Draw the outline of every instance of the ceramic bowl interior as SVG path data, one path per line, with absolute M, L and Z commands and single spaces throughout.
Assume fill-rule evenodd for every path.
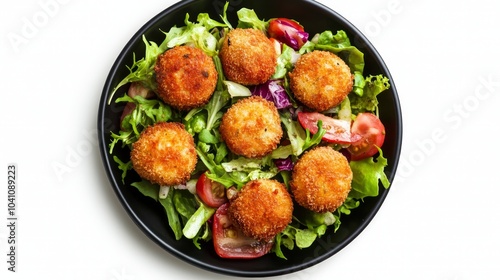
M 199 13 L 209 13 L 215 20 L 221 12 L 226 1 L 189 0 L 179 2 L 159 13 L 136 32 L 118 56 L 110 71 L 103 90 L 98 113 L 98 125 L 100 148 L 103 163 L 111 185 L 124 208 L 135 223 L 150 239 L 175 256 L 200 268 L 227 275 L 251 277 L 281 275 L 301 270 L 316 264 L 332 256 L 356 238 L 372 219 L 382 204 L 389 191 L 382 188 L 379 197 L 368 199 L 348 216 L 343 216 L 342 225 L 335 234 L 329 232 L 307 249 L 291 251 L 284 250 L 289 260 L 282 260 L 271 254 L 252 260 L 230 260 L 218 258 L 211 244 L 205 244 L 200 251 L 194 247 L 191 240 L 176 240 L 168 225 L 166 216 L 160 205 L 145 197 L 128 184 L 139 179 L 130 175 L 123 184 L 121 180 L 121 172 L 108 152 L 108 145 L 111 140 L 110 132 L 119 130 L 120 115 L 125 105 L 112 103 L 108 106 L 107 101 L 112 90 L 128 73 L 127 66 L 132 65 L 133 53 L 139 56 L 144 53 L 144 45 L 141 38 L 143 34 L 151 41 L 161 42 L 165 37 L 160 30 L 168 31 L 174 25 L 183 26 L 186 13 L 190 14 L 192 22 Z M 236 11 L 244 7 L 253 9 L 261 19 L 280 17 L 292 18 L 300 22 L 311 35 L 327 30 L 344 30 L 348 35 L 352 43 L 364 53 L 365 61 L 365 74 L 383 74 L 390 79 L 391 88 L 379 96 L 380 117 L 386 128 L 386 140 L 384 144 L 384 155 L 388 160 L 387 175 L 391 183 L 394 178 L 400 154 L 402 138 L 402 123 L 400 107 L 396 88 L 388 69 L 377 51 L 361 32 L 354 27 L 350 22 L 334 11 L 314 1 L 294 0 L 283 1 L 275 0 L 256 0 L 250 1 L 237 0 L 229 2 L 228 17 L 232 23 L 236 23 Z M 130 151 L 117 147 L 114 153 L 121 158 L 127 158 Z M 123 87 L 114 95 L 114 99 L 123 95 L 127 87 Z

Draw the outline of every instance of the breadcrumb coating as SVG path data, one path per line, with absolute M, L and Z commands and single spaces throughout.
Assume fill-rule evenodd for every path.
M 207 103 L 215 90 L 218 76 L 213 59 L 201 50 L 195 47 L 187 46 L 177 46 L 166 51 L 162 54 L 158 56 L 155 68 L 156 80 L 158 85 L 157 90 L 158 96 L 166 103 L 180 110 L 187 110 L 201 106 Z
M 245 85 L 255 85 L 264 83 L 273 75 L 276 69 L 277 61 L 277 54 L 273 44 L 262 31 L 250 28 L 245 29 L 237 28 L 230 31 L 225 37 L 219 54 L 224 73 L 228 80 Z
M 278 111 L 273 103 L 258 96 L 253 96 L 240 100 L 231 106 L 223 116 L 220 127 L 221 136 L 228 147 L 233 153 L 250 158 L 256 158 L 264 156 L 274 150 L 280 142 L 283 132 Z
M 289 73 L 290 81 L 290 87 L 295 97 L 306 106 L 316 111 L 321 112 L 339 105 L 351 91 L 353 87 L 353 77 L 348 66 L 343 60 L 332 52 L 315 50 L 300 57 L 296 63 L 294 69 Z
M 172 186 L 186 183 L 195 168 L 197 161 L 197 155 L 193 138 L 184 128 L 183 124 L 172 122 L 161 122 L 146 128 L 141 134 L 138 140 L 132 144 L 131 159 L 134 170 L 138 173 L 140 177 L 162 186 Z
M 286 228 L 287 225 L 292 221 L 293 205 L 292 199 L 285 186 L 281 183 L 275 180 L 267 179 L 261 179 L 248 182 L 242 188 L 231 202 L 228 210 L 228 214 L 233 221 L 237 224 L 244 234 L 260 241 L 269 241 Z
M 290 182 L 290 188 L 296 202 L 303 207 L 316 212 L 330 212 L 334 211 L 343 204 L 351 189 L 352 173 L 350 166 L 344 155 L 330 147 L 326 146 L 321 146 L 308 151 L 298 160 L 293 169 L 292 174 L 292 179 Z

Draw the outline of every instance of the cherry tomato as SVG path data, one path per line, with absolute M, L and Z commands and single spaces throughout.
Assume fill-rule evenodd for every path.
M 273 242 L 261 242 L 246 236 L 237 228 L 236 228 L 227 215 L 227 210 L 229 206 L 229 203 L 225 203 L 217 209 L 214 215 L 212 229 L 213 242 L 216 253 L 222 258 L 239 259 L 248 259 L 257 258 L 268 253 L 273 246 Z
M 225 188 L 222 184 L 213 181 L 208 178 L 204 172 L 198 180 L 196 186 L 196 193 L 205 204 L 210 207 L 215 208 L 220 206 L 228 201 L 225 192 Z
M 352 134 L 350 129 L 351 124 L 349 121 L 336 119 L 332 118 L 320 113 L 316 112 L 298 112 L 298 120 L 302 127 L 309 130 L 313 134 L 317 133 L 318 129 L 317 123 L 320 119 L 322 122 L 322 127 L 326 130 L 326 134 L 321 139 L 327 142 L 341 144 L 349 144 L 360 140 L 360 136 L 356 134 Z
M 281 42 L 286 44 L 291 47 L 295 50 L 299 50 L 304 44 L 308 39 L 308 34 L 300 24 L 295 21 L 285 18 L 277 18 L 273 19 L 269 22 L 268 31 L 269 37 L 274 38 Z
M 351 155 L 351 160 L 360 160 L 375 155 L 378 151 L 377 147 L 381 147 L 383 145 L 385 138 L 385 127 L 377 116 L 371 113 L 359 113 L 351 128 L 351 132 L 354 134 L 357 134 L 361 136 L 360 140 L 353 143 L 347 148 Z

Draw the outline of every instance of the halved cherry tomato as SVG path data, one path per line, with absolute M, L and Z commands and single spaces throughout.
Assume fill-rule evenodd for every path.
M 268 31 L 269 37 L 274 38 L 281 42 L 286 44 L 296 50 L 300 49 L 308 39 L 308 34 L 300 24 L 295 21 L 285 18 L 274 18 L 269 23 Z
M 362 137 L 360 140 L 353 143 L 347 148 L 351 155 L 351 160 L 360 160 L 375 155 L 378 151 L 377 147 L 381 147 L 383 145 L 385 138 L 385 127 L 377 116 L 371 113 L 361 113 L 357 115 L 356 119 L 352 125 L 351 132 L 359 135 Z
M 237 228 L 234 225 L 227 215 L 227 211 L 230 203 L 226 203 L 218 208 L 214 215 L 212 229 L 213 242 L 216 253 L 222 258 L 239 259 L 249 259 L 261 257 L 269 252 L 273 245 L 273 242 L 262 242 L 246 236 Z
M 343 144 L 348 144 L 359 141 L 361 139 L 359 135 L 351 133 L 351 124 L 349 121 L 336 119 L 332 118 L 320 113 L 316 112 L 298 112 L 298 120 L 302 127 L 309 130 L 313 134 L 317 133 L 318 129 L 317 123 L 320 119 L 322 122 L 322 126 L 326 131 L 325 135 L 322 138 L 322 140 L 332 143 Z
M 196 193 L 205 204 L 210 207 L 215 208 L 220 206 L 228 201 L 225 191 L 225 187 L 221 184 L 213 181 L 208 178 L 204 172 L 198 180 L 196 186 Z

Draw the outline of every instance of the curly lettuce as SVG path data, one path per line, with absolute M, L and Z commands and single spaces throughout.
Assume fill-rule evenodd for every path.
M 139 82 L 147 88 L 155 90 L 157 86 L 154 77 L 154 68 L 157 56 L 169 49 L 179 45 L 192 44 L 204 51 L 208 55 L 212 57 L 216 56 L 218 52 L 217 46 L 220 39 L 220 34 L 212 31 L 216 28 L 229 28 L 231 27 L 226 17 L 226 12 L 227 6 L 226 4 L 222 18 L 223 22 L 219 22 L 210 18 L 208 14 L 204 13 L 199 14 L 196 22 L 191 22 L 187 13 L 185 17 L 184 26 L 180 27 L 173 26 L 168 32 L 164 32 L 165 38 L 159 45 L 152 41 L 148 41 L 144 35 L 141 37 L 146 47 L 144 57 L 136 61 L 136 56 L 134 52 L 132 66 L 128 67 L 130 73 L 120 81 L 110 94 L 107 104 L 110 104 L 113 97 L 117 90 L 128 83 L 135 82 Z
M 379 94 L 390 88 L 390 84 L 388 78 L 382 75 L 370 75 L 364 79 L 363 84 L 363 88 L 361 88 L 359 94 L 350 94 L 349 96 L 351 109 L 353 114 L 356 114 L 364 112 L 374 112 L 378 114 L 378 105 L 379 103 L 377 97 Z

